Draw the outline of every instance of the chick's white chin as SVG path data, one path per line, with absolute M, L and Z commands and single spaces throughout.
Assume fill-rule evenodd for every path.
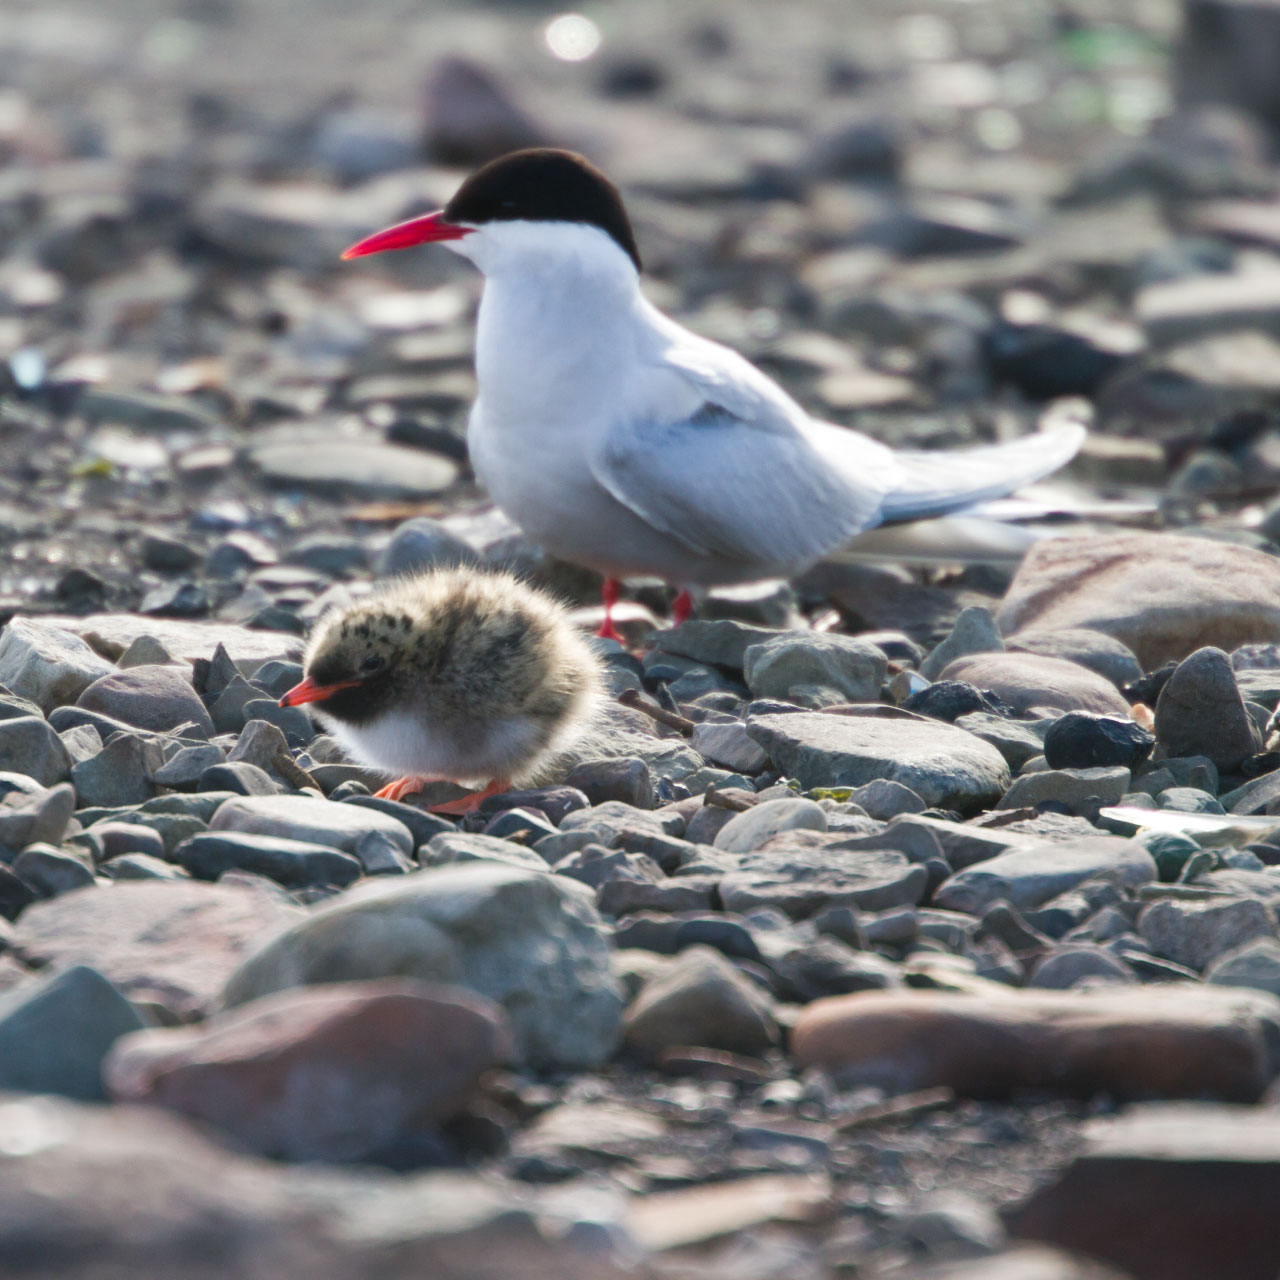
M 461 783 L 485 783 L 496 778 L 510 778 L 528 770 L 540 753 L 539 726 L 525 717 L 512 717 L 487 723 L 484 727 L 470 726 L 464 743 L 460 736 L 426 724 L 422 719 L 405 712 L 392 712 L 362 726 L 345 723 L 319 713 L 324 726 L 352 759 L 362 765 L 395 776 L 444 778 Z

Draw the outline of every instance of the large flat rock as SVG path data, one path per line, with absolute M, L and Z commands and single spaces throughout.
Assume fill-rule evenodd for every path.
M 1033 909 L 1089 879 L 1103 875 L 1130 886 L 1152 882 L 1156 877 L 1155 861 L 1139 841 L 1101 835 L 1051 843 L 1035 842 L 1022 849 L 1014 849 L 964 868 L 940 885 L 933 900 L 940 907 L 979 915 L 995 902 L 1004 899 L 1022 911 Z
M 921 718 L 881 718 L 873 716 L 804 712 L 759 716 L 748 721 L 747 730 L 782 771 L 798 780 L 802 787 L 858 786 L 883 777 L 909 786 L 931 806 L 968 810 L 994 804 L 1011 784 L 1007 762 L 992 745 L 954 726 Z
M 239 886 L 158 880 L 114 883 L 110 888 L 84 888 L 28 907 L 14 928 L 13 950 L 28 964 L 60 970 L 83 964 L 96 969 L 130 997 L 156 999 L 183 1015 L 204 1013 L 212 1007 L 224 983 L 250 949 L 302 915 L 302 911 L 268 890 Z
M 1211 644 L 1229 652 L 1244 643 L 1280 640 L 1280 559 L 1251 549 L 1207 539 L 1159 533 L 1133 532 L 1091 536 L 1054 538 L 1037 543 L 1025 557 L 1007 592 L 996 619 L 1005 635 L 1029 629 L 1089 628 L 1111 635 L 1131 648 L 1147 670 Z
M 1199 1104 L 1154 1104 L 1138 1107 L 1089 1126 L 1086 1145 L 1056 1180 L 1006 1216 L 1013 1234 L 1063 1245 L 1123 1265 L 1138 1280 L 1204 1280 L 1207 1276 L 1235 1280 L 1274 1280 L 1280 1267 L 1280 1111 L 1270 1108 Z
M 803 1009 L 792 1031 L 792 1052 L 799 1069 L 821 1066 L 845 1084 L 875 1086 L 897 1094 L 945 1085 L 961 1096 L 1000 1097 L 1029 1088 L 1082 1097 L 1104 1092 L 1123 1098 L 1182 1098 L 1210 1096 L 1230 1101 L 1255 1101 L 1275 1074 L 1280 1043 L 1280 1000 L 1264 993 L 1235 990 L 1224 1000 L 1217 990 L 1185 984 L 1168 985 L 1082 991 L 1009 990 L 996 996 L 917 991 L 869 992 L 820 999 Z
M 96 652 L 113 661 L 119 658 L 134 640 L 145 635 L 157 638 L 174 657 L 184 662 L 200 658 L 211 658 L 217 646 L 221 643 L 238 667 L 248 675 L 269 660 L 297 660 L 302 651 L 303 639 L 292 633 L 252 629 L 225 622 L 188 620 L 127 614 L 108 613 L 83 616 L 40 616 L 39 622 L 71 633 L 85 640 Z

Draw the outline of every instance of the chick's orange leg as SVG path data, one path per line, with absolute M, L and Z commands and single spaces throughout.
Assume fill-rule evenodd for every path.
M 622 637 L 614 625 L 612 618 L 612 611 L 619 598 L 622 584 L 616 579 L 607 577 L 602 585 L 601 594 L 604 616 L 602 623 L 595 633 L 597 637 L 615 640 L 621 643 Z
M 679 591 L 672 604 L 672 624 L 678 626 L 689 619 L 693 611 L 693 601 L 691 593 L 686 589 Z
M 511 789 L 511 781 L 504 779 L 494 779 L 481 791 L 428 807 L 429 812 L 453 816 L 462 816 L 475 812 L 489 796 L 501 794 Z
M 429 782 L 435 779 L 410 775 L 395 780 L 387 784 L 374 793 L 376 797 L 399 801 L 405 797 L 420 791 Z

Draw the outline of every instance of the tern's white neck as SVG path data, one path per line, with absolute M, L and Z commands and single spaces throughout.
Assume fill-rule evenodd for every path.
M 487 276 L 476 331 L 476 367 L 484 413 L 491 418 L 522 418 L 528 428 L 550 428 L 567 418 L 580 420 L 617 391 L 636 355 L 637 329 L 647 311 L 639 290 L 639 276 L 630 258 L 606 233 L 592 226 L 571 223 L 520 221 L 487 224 L 456 244 L 457 251 L 472 259 Z

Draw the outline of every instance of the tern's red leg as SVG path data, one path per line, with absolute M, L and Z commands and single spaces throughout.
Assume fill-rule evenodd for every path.
M 672 608 L 672 621 L 674 626 L 679 626 L 690 618 L 693 610 L 693 600 L 689 591 L 685 589 L 680 591 L 673 601 Z
M 434 779 L 410 775 L 401 778 L 387 784 L 374 793 L 376 797 L 399 801 L 406 796 L 421 791 L 426 784 Z
M 430 812 L 454 816 L 466 815 L 475 812 L 487 798 L 510 790 L 512 784 L 507 779 L 494 779 L 481 791 L 428 807 Z
M 622 644 L 622 637 L 614 625 L 612 618 L 612 611 L 618 601 L 621 589 L 621 583 L 615 578 L 606 578 L 602 586 L 601 594 L 604 613 L 604 618 L 601 625 L 595 633 L 597 637 L 615 640 Z

